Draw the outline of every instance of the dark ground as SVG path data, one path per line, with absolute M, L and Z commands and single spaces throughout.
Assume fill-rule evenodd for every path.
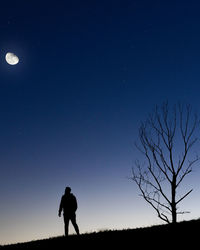
M 22 249 L 49 249 L 49 248 L 58 250 L 61 249 L 88 249 L 113 248 L 115 247 L 125 249 L 147 249 L 152 247 L 152 249 L 173 249 L 183 247 L 187 249 L 199 248 L 200 234 L 200 219 L 194 220 L 177 223 L 176 225 L 168 224 L 170 225 L 161 225 L 144 228 L 122 230 L 112 231 L 105 231 L 96 233 L 84 234 L 79 236 L 73 235 L 69 236 L 67 239 L 64 237 L 59 237 L 22 243 L 15 244 L 4 246 L 0 246 L 0 250 L 13 249 L 13 250 Z

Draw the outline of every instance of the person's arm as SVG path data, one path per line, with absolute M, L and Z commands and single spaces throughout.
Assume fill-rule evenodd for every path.
M 74 206 L 75 212 L 77 210 L 78 206 L 76 197 L 74 195 Z
M 61 213 L 63 209 L 63 198 L 62 196 L 59 208 L 58 216 L 60 217 L 61 215 Z

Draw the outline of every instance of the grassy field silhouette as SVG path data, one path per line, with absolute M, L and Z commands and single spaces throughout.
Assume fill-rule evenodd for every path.
M 0 246 L 0 250 L 12 249 L 14 250 L 21 249 L 79 249 L 77 248 L 86 249 L 116 248 L 122 247 L 124 249 L 129 248 L 133 248 L 148 249 L 152 247 L 155 249 L 166 249 L 168 248 L 173 249 L 183 247 L 185 248 L 190 247 L 198 247 L 199 239 L 200 223 L 200 219 L 196 220 L 186 221 L 180 222 L 175 225 L 171 224 L 163 225 L 158 225 L 149 227 L 132 229 L 118 230 L 112 230 L 90 233 L 83 234 L 79 236 L 75 235 L 71 235 L 67 238 L 63 237 L 58 237 L 22 243 Z

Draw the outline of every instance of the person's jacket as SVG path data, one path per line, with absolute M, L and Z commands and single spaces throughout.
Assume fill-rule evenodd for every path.
M 64 215 L 74 213 L 76 212 L 78 205 L 77 207 L 77 202 L 76 197 L 72 194 L 71 193 L 66 195 L 66 194 L 62 196 L 59 209 L 59 212 L 60 214 L 63 209 Z

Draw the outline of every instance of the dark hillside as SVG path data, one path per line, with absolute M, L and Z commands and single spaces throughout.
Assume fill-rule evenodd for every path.
M 200 237 L 199 235 L 200 231 L 200 220 L 191 220 L 193 221 L 188 221 L 177 223 L 177 225 L 161 225 L 144 228 L 122 230 L 112 231 L 106 231 L 95 233 L 85 234 L 78 236 L 74 235 L 70 236 L 66 239 L 63 237 L 49 238 L 51 239 L 33 241 L 31 242 L 21 243 L 10 245 L 0 247 L 0 250 L 13 249 L 50 249 L 75 249 L 78 247 L 84 249 L 92 249 L 113 247 L 121 247 L 124 249 L 130 248 L 131 249 L 139 248 L 142 249 L 146 249 L 152 247 L 155 249 L 173 249 L 183 247 L 188 248 L 186 247 L 198 246 L 199 241 Z

